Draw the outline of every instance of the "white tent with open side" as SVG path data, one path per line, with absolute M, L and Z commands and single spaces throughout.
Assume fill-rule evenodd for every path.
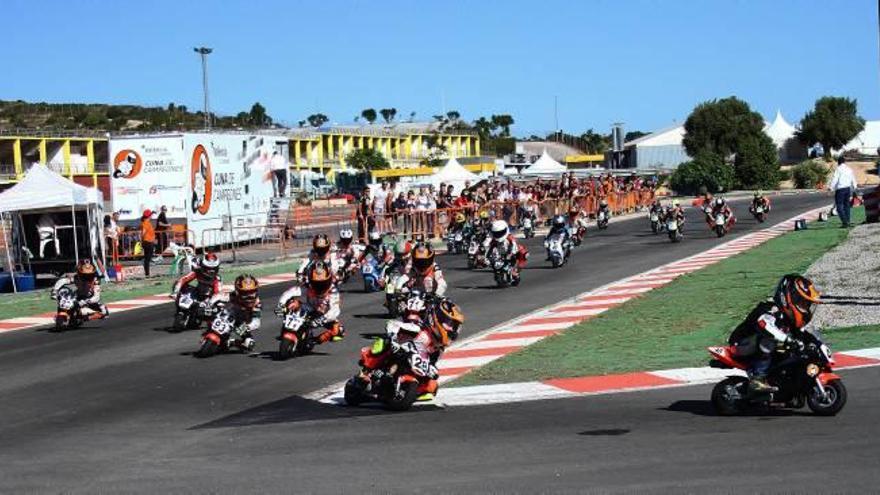
M 466 181 L 470 181 L 473 184 L 479 181 L 480 177 L 464 168 L 455 158 L 450 158 L 442 168 L 431 177 L 431 182 L 436 186 L 442 183 L 454 186 L 454 191 L 457 193 L 461 191 Z
M 545 149 L 539 159 L 537 160 L 523 171 L 524 174 L 559 174 L 567 171 L 567 167 L 561 164 L 551 157 Z
M 7 260 L 11 273 L 13 269 L 13 257 L 17 263 L 25 261 L 31 264 L 33 251 L 38 251 L 42 259 L 42 249 L 37 249 L 36 243 L 41 245 L 54 240 L 56 260 L 63 257 L 59 251 L 58 232 L 66 229 L 70 230 L 73 247 L 69 261 L 79 262 L 80 257 L 79 232 L 84 231 L 83 240 L 88 242 L 88 249 L 93 261 L 104 263 L 104 239 L 101 219 L 103 204 L 103 195 L 97 190 L 78 185 L 41 165 L 33 165 L 20 182 L 0 195 L 0 214 L 13 217 L 12 242 L 6 245 L 16 247 L 13 254 L 7 248 Z M 30 243 L 34 249 L 28 246 L 28 238 L 35 238 L 34 228 L 39 241 Z M 71 225 L 58 225 L 58 222 L 65 222 L 68 217 Z M 43 217 L 51 219 L 51 225 L 42 222 Z M 82 213 L 78 227 L 77 212 Z M 40 216 L 39 223 L 35 221 Z

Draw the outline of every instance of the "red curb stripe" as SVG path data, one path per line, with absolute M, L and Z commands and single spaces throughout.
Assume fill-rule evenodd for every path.
M 609 303 L 598 302 L 591 304 L 587 303 L 583 304 L 560 306 L 552 309 L 551 313 L 571 311 L 585 310 L 596 309 L 609 309 L 618 306 L 623 303 Z
M 26 327 L 29 326 L 28 324 L 0 322 L 0 330 L 13 330 Z
M 849 355 L 842 353 L 836 353 L 832 356 L 835 362 L 834 367 L 843 367 L 860 366 L 880 363 L 880 360 L 870 358 L 866 358 L 858 356 Z
M 673 380 L 644 372 L 636 372 L 612 375 L 554 379 L 542 381 L 546 384 L 575 393 L 583 393 L 646 387 L 685 383 L 677 380 Z
M 144 305 L 135 303 L 116 302 L 112 303 L 108 303 L 107 305 L 109 309 L 130 309 L 144 307 Z
M 522 348 L 522 346 L 510 346 L 504 347 L 478 349 L 470 349 L 450 350 L 444 353 L 443 359 L 448 359 L 474 357 L 489 356 L 502 356 L 518 350 Z
M 457 367 L 453 368 L 448 368 L 442 369 L 442 368 L 438 370 L 441 377 L 444 376 L 453 376 L 462 374 L 466 373 L 475 368 L 476 367 Z
M 644 289 L 653 289 L 661 287 L 668 284 L 668 282 L 656 282 L 634 283 L 636 282 L 624 284 L 611 286 L 608 290 L 621 290 Z
M 563 317 L 542 317 L 529 319 L 518 323 L 517 326 L 521 326 L 538 325 L 552 323 L 576 323 L 581 321 L 586 318 L 582 316 L 567 316 Z
M 631 299 L 639 296 L 642 294 L 635 292 L 630 293 L 613 294 L 603 295 L 592 295 L 583 297 L 578 300 L 583 301 L 599 301 L 620 299 L 624 298 L 627 299 Z
M 488 335 L 480 340 L 503 340 L 516 338 L 539 337 L 543 337 L 557 334 L 560 330 L 522 330 L 524 331 L 504 332 L 499 332 Z

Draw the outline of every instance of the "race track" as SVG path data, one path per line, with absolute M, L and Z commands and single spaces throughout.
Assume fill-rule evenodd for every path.
M 490 407 L 440 409 L 430 406 L 402 414 L 319 404 L 299 397 L 352 375 L 360 346 L 358 332 L 378 330 L 384 322 L 380 294 L 361 294 L 356 279 L 344 287 L 343 314 L 349 337 L 341 343 L 323 346 L 313 355 L 281 363 L 272 359 L 279 322 L 270 311 L 285 286 L 273 286 L 262 291 L 266 315 L 257 346 L 262 356 L 231 354 L 200 361 L 189 354 L 198 347 L 198 332 L 170 334 L 171 304 L 112 315 L 110 320 L 63 334 L 30 329 L 0 335 L 0 492 L 25 491 L 287 491 L 528 491 L 601 489 L 642 490 L 653 488 L 732 491 L 734 486 L 784 488 L 779 479 L 817 480 L 827 476 L 828 488 L 858 489 L 876 470 L 859 469 L 855 461 L 872 462 L 872 456 L 857 453 L 878 450 L 871 442 L 878 428 L 870 413 L 879 399 L 873 387 L 877 370 L 845 371 L 852 401 L 840 418 L 717 418 L 705 415 L 705 387 Z M 706 229 L 698 211 L 690 211 L 685 240 L 676 246 L 650 233 L 646 218 L 616 223 L 602 233 L 592 228 L 569 264 L 557 271 L 546 266 L 539 238 L 528 243 L 533 255 L 519 288 L 495 290 L 490 273 L 466 271 L 464 257 L 440 257 L 452 298 L 461 304 L 467 317 L 465 336 L 562 299 L 703 250 L 722 242 Z M 825 194 L 776 197 L 770 224 L 831 201 Z M 742 201 L 733 202 L 740 221 L 727 241 L 757 228 Z M 727 484 L 748 477 L 746 485 Z M 772 462 L 757 455 L 769 452 Z

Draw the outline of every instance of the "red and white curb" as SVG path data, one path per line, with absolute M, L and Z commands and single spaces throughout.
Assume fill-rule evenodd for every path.
M 442 389 L 432 404 L 442 406 L 472 406 L 531 401 L 649 390 L 654 389 L 679 387 L 715 383 L 729 376 L 746 374 L 740 370 L 728 370 L 705 367 L 697 367 L 644 372 L 637 372 L 607 375 L 552 379 L 539 381 L 447 388 Z M 880 347 L 860 350 L 835 353 L 833 357 L 835 361 L 835 370 L 880 366 Z
M 743 252 L 792 230 L 797 219 L 813 220 L 827 207 L 822 207 L 801 214 L 765 229 L 748 234 L 688 257 L 623 279 L 514 319 L 475 335 L 450 347 L 438 363 L 441 384 L 455 379 L 479 367 L 517 351 L 613 308 L 654 289 L 664 286 L 680 276 L 703 268 Z M 306 398 L 329 403 L 339 403 L 342 399 L 342 383 L 329 386 L 307 395 Z M 529 389 L 539 396 L 565 394 L 565 390 L 551 387 L 541 382 L 530 383 Z M 492 390 L 504 391 L 508 385 L 491 385 Z M 442 396 L 446 396 L 447 392 L 455 389 L 444 389 Z
M 0 320 L 0 333 L 20 330 L 54 324 L 55 312 L 32 316 Z M 162 304 L 171 302 L 167 294 L 160 294 L 125 300 L 106 303 L 111 314 Z M 283 273 L 281 274 L 269 275 L 257 278 L 260 285 L 269 285 L 295 281 L 295 273 Z M 232 291 L 232 285 L 223 285 L 223 291 Z

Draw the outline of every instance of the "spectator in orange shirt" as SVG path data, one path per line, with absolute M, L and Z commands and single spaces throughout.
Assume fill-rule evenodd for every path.
M 156 238 L 155 230 L 151 220 L 153 212 L 148 209 L 143 212 L 140 225 L 141 235 L 141 240 L 143 251 L 143 264 L 146 278 L 150 276 L 150 263 L 154 253 Z

